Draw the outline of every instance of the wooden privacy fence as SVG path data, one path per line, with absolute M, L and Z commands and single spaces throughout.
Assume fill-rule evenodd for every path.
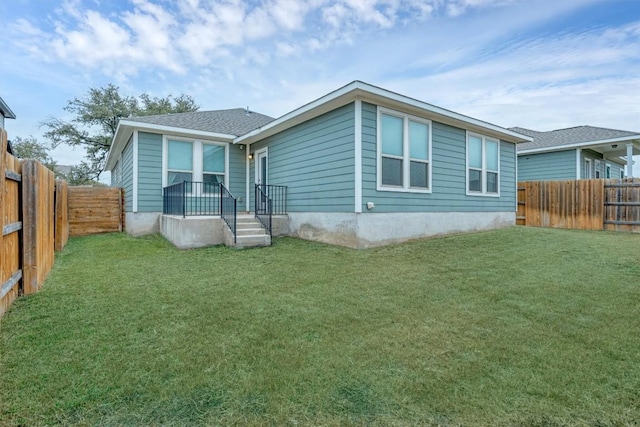
M 0 228 L 2 232 L 0 236 L 0 318 L 19 295 L 35 293 L 40 289 L 54 262 L 54 251 L 63 249 L 70 235 L 81 235 L 115 231 L 122 231 L 124 226 L 123 195 L 122 189 L 77 187 L 69 187 L 65 181 L 55 180 L 54 173 L 35 160 L 20 160 L 7 152 L 7 132 L 0 128 Z
M 19 294 L 31 294 L 37 292 L 51 268 L 54 260 L 55 212 L 54 194 L 55 180 L 54 173 L 35 160 L 21 161 L 7 152 L 7 132 L 0 129 L 0 224 L 2 231 L 0 244 L 0 317 Z
M 534 181 L 518 183 L 518 207 L 516 220 L 518 225 L 574 229 L 609 230 L 640 232 L 640 179 L 603 180 L 596 179 L 590 180 L 556 181 Z
M 123 210 L 124 202 L 124 196 L 122 188 L 92 187 L 68 187 L 68 211 L 69 231 L 71 236 L 79 236 L 98 233 L 123 231 L 124 227 L 124 214 Z

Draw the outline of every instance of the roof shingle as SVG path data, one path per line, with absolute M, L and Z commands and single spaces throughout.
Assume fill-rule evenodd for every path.
M 518 151 L 548 148 L 581 143 L 604 141 L 614 139 L 629 137 L 637 137 L 640 132 L 635 132 L 604 128 L 589 126 L 579 126 L 574 127 L 543 132 L 517 127 L 510 128 L 510 130 L 532 137 L 535 141 L 518 144 L 517 147 Z
M 203 111 L 147 116 L 133 117 L 124 119 L 128 121 L 196 130 L 238 136 L 243 135 L 266 124 L 276 119 L 265 115 L 247 110 L 243 108 L 235 108 L 237 109 Z

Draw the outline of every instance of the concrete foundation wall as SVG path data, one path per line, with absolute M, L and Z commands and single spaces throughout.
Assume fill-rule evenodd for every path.
M 179 249 L 187 249 L 211 246 L 225 243 L 225 234 L 224 229 L 227 228 L 223 220 L 219 217 L 206 216 L 200 217 L 193 216 L 184 218 L 180 216 L 174 216 L 162 215 L 160 221 L 160 231 L 162 235 Z
M 515 225 L 515 212 L 452 212 L 444 213 L 440 212 L 430 213 L 416 213 L 290 213 L 290 234 L 304 239 L 339 245 L 354 248 L 367 248 L 379 246 L 425 237 L 454 233 L 469 232 L 493 229 Z
M 140 213 L 126 212 L 125 217 L 125 228 L 128 233 L 134 236 L 138 236 L 160 232 L 160 226 L 159 224 L 162 213 L 158 212 L 148 212 Z

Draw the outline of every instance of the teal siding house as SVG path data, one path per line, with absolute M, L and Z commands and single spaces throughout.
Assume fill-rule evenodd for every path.
M 632 177 L 632 171 L 633 155 L 640 155 L 640 132 L 634 132 L 588 126 L 579 126 L 570 128 L 544 132 L 540 132 L 522 128 L 511 128 L 511 130 L 532 137 L 533 141 L 518 145 L 517 151 L 518 157 L 518 181 L 557 180 L 598 179 L 612 179 L 628 177 Z
M 445 109 L 359 81 L 355 81 L 276 119 L 243 109 L 223 110 L 121 119 L 107 159 L 107 168 L 112 174 L 112 185 L 126 189 L 126 230 L 135 235 L 159 231 L 180 248 L 226 243 L 232 246 L 252 246 L 265 231 L 267 245 L 271 235 L 289 235 L 356 248 L 366 248 L 428 236 L 496 228 L 515 224 L 517 168 L 516 144 L 532 142 L 532 137 Z

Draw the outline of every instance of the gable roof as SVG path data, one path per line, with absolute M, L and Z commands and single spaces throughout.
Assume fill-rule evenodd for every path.
M 413 114 L 446 124 L 481 133 L 510 142 L 519 143 L 531 141 L 530 137 L 502 127 L 458 113 L 360 81 L 356 80 L 290 112 L 267 124 L 235 139 L 233 143 L 241 143 L 250 144 L 282 131 L 317 116 L 357 100 L 363 101 Z
M 517 145 L 517 152 L 526 152 L 551 151 L 563 147 L 573 147 L 582 145 L 599 144 L 636 140 L 640 138 L 640 132 L 636 132 L 589 126 L 578 126 L 574 127 L 543 132 L 517 127 L 510 128 L 510 130 L 532 137 L 533 141 Z
M 17 118 L 16 117 L 15 115 L 1 97 L 0 98 L 0 114 L 6 118 L 13 119 Z
M 529 136 L 480 120 L 432 105 L 416 99 L 356 80 L 276 119 L 255 112 L 247 117 L 245 109 L 222 110 L 130 118 L 120 120 L 107 157 L 106 169 L 111 171 L 134 130 L 168 133 L 178 136 L 210 138 L 233 143 L 251 144 L 340 107 L 356 101 L 368 102 L 423 117 L 449 125 L 480 133 L 514 143 L 520 143 L 533 140 Z
M 135 117 L 124 119 L 128 122 L 134 122 L 159 125 L 178 128 L 189 129 L 237 136 L 245 134 L 274 120 L 274 118 L 242 108 L 235 108 L 235 109 L 203 111 Z

